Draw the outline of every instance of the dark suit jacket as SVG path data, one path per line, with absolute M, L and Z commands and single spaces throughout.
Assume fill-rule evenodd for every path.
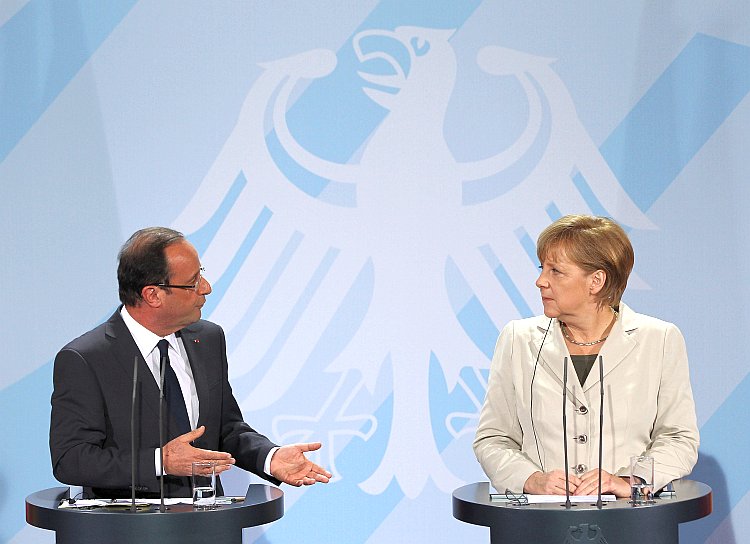
M 97 496 L 130 496 L 131 476 L 131 407 L 134 359 L 138 359 L 136 414 L 136 490 L 139 496 L 159 496 L 159 480 L 155 475 L 154 452 L 159 446 L 159 389 L 118 310 L 108 321 L 69 343 L 56 356 L 54 366 L 54 389 L 51 401 L 50 449 L 54 476 L 62 483 L 91 487 Z M 201 320 L 179 331 L 189 359 L 200 404 L 198 425 L 206 426 L 205 434 L 193 443 L 195 447 L 232 453 L 237 465 L 275 483 L 279 483 L 264 474 L 263 467 L 266 457 L 275 444 L 246 424 L 229 385 L 225 338 L 222 328 L 210 322 Z M 166 476 L 164 484 L 166 497 L 191 496 L 190 477 Z M 165 436 L 165 443 L 175 437 Z

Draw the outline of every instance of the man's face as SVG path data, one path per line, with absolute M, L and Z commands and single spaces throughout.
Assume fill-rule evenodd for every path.
M 194 247 L 188 241 L 181 241 L 167 247 L 165 251 L 169 273 L 168 283 L 174 285 L 197 286 L 193 288 L 174 288 L 164 289 L 162 299 L 163 303 L 160 314 L 160 320 L 164 328 L 176 331 L 199 320 L 201 316 L 201 309 L 205 302 L 205 296 L 212 291 L 209 282 L 202 277 L 200 260 Z

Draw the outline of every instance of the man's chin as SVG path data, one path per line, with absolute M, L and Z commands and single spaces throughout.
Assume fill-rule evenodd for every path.
M 200 309 L 196 309 L 196 311 L 192 314 L 191 314 L 189 318 L 186 318 L 185 323 L 183 326 L 184 327 L 192 324 L 195 323 L 201 319 L 202 313 Z

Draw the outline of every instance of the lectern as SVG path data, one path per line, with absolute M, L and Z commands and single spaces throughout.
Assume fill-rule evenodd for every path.
M 242 544 L 242 528 L 269 523 L 282 517 L 284 512 L 283 492 L 275 487 L 263 484 L 251 484 L 244 502 L 222 505 L 213 510 L 195 512 L 190 504 L 169 505 L 167 512 L 159 512 L 159 505 L 153 506 L 145 511 L 132 512 L 128 509 L 118 508 L 98 508 L 93 510 L 59 509 L 60 501 L 68 498 L 69 488 L 65 487 L 52 488 L 34 493 L 26 498 L 26 522 L 34 526 L 55 531 L 57 544 L 121 544 L 136 542 L 166 544 L 181 544 L 215 542 Z
M 454 517 L 464 522 L 490 527 L 490 544 L 568 544 L 585 542 L 615 544 L 632 544 L 638 542 L 647 542 L 651 544 L 675 544 L 679 542 L 678 524 L 708 516 L 712 510 L 712 493 L 710 487 L 702 483 L 688 480 L 675 481 L 675 493 L 657 498 L 654 505 L 633 507 L 626 498 L 610 501 L 601 509 L 590 503 L 579 503 L 569 509 L 563 508 L 564 496 L 559 503 L 519 505 L 491 501 L 488 482 L 471 484 L 454 490 L 452 500 Z

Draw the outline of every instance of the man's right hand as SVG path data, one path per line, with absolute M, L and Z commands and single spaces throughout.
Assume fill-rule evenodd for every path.
M 192 463 L 199 461 L 214 461 L 216 465 L 216 474 L 226 471 L 235 463 L 235 459 L 229 453 L 195 448 L 190 443 L 203 435 L 206 427 L 202 426 L 190 432 L 177 437 L 166 444 L 163 448 L 163 463 L 164 469 L 167 474 L 178 476 L 190 476 L 192 472 Z

